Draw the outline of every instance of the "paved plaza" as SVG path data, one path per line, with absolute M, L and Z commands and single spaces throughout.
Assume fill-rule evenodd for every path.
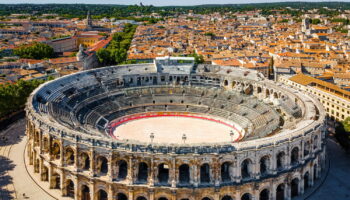
M 26 141 L 26 137 L 24 132 L 25 128 L 25 120 L 21 120 L 11 125 L 7 130 L 0 132 L 0 187 L 0 200 L 15 199 L 51 200 L 54 199 L 67 199 L 61 197 L 59 191 L 51 190 L 47 194 L 48 185 L 37 180 L 40 178 L 32 173 L 28 174 L 27 170 L 31 172 L 34 170 L 30 167 L 26 168 L 25 165 L 24 153 Z M 332 199 L 336 200 L 341 199 L 350 199 L 350 186 L 349 182 L 350 178 L 350 172 L 349 168 L 350 164 L 350 155 L 343 150 L 331 137 L 327 143 L 330 161 L 330 169 L 324 182 L 308 199 L 313 200 L 327 200 Z

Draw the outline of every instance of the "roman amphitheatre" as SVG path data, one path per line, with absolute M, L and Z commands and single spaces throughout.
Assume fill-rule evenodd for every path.
M 266 79 L 258 71 L 205 64 L 195 65 L 193 58 L 169 57 L 162 57 L 149 64 L 121 65 L 89 70 L 70 75 L 45 83 L 33 92 L 28 101 L 26 109 L 26 133 L 29 141 L 26 148 L 29 166 L 33 169 L 30 173 L 40 175 L 40 181 L 48 185 L 47 190 L 59 191 L 63 197 L 82 200 L 105 200 L 109 199 L 128 200 L 254 200 L 280 200 L 297 198 L 313 188 L 326 171 L 325 124 L 325 113 L 321 104 L 315 97 Z

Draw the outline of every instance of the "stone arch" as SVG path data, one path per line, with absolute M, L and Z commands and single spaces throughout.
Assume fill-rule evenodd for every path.
M 52 174 L 51 179 L 51 188 L 54 189 L 59 189 L 61 188 L 60 184 L 60 180 L 61 178 L 60 174 L 59 174 L 55 172 L 55 173 Z
M 80 155 L 81 162 L 80 163 L 80 167 L 84 170 L 89 170 L 90 168 L 90 158 L 88 153 L 84 152 L 83 151 Z
M 233 199 L 230 195 L 226 195 L 222 197 L 221 200 L 233 200 Z
M 74 198 L 74 182 L 72 180 L 68 179 L 67 179 L 65 183 L 65 194 L 66 196 Z
M 97 172 L 101 175 L 106 175 L 108 172 L 108 161 L 106 157 L 104 156 L 99 156 L 97 159 Z
M 310 184 L 309 183 L 309 172 L 306 172 L 303 177 L 304 181 L 304 191 L 308 189 Z
M 250 193 L 246 193 L 241 196 L 241 200 L 252 200 L 252 195 Z
M 248 158 L 244 160 L 241 164 L 241 177 L 244 179 L 251 178 L 252 166 L 252 161 Z
M 305 156 L 309 155 L 310 151 L 310 141 L 306 141 L 304 144 L 304 156 Z
M 128 200 L 128 197 L 123 193 L 118 193 L 117 196 L 117 200 Z
M 247 95 L 251 95 L 253 92 L 253 85 L 249 84 L 248 86 L 244 88 L 244 93 Z
M 138 168 L 137 181 L 141 183 L 146 183 L 148 179 L 148 165 L 144 162 L 140 162 L 138 166 Z
M 60 150 L 61 152 L 60 147 L 60 143 L 58 141 L 54 141 L 52 144 L 51 150 L 51 154 L 54 160 L 55 159 L 60 159 Z
M 291 165 L 296 165 L 299 161 L 299 149 L 298 147 L 294 147 L 291 152 L 291 162 L 290 160 Z
M 183 164 L 179 166 L 179 182 L 182 184 L 189 184 L 190 182 L 190 169 L 188 164 Z
M 268 174 L 270 169 L 270 157 L 268 155 L 264 155 L 266 156 L 261 157 L 260 162 L 260 175 L 263 176 Z
M 41 181 L 48 181 L 48 168 L 44 165 L 43 164 L 41 171 Z
M 65 157 L 64 155 L 65 161 L 65 163 L 68 165 L 73 165 L 75 160 L 74 158 L 75 158 L 74 154 L 74 150 L 70 147 L 66 147 L 65 152 Z
M 285 198 L 284 192 L 285 188 L 285 185 L 282 183 L 278 185 L 276 189 L 276 200 L 284 200 Z
M 43 140 L 43 149 L 42 149 L 44 153 L 45 153 L 49 152 L 49 148 L 50 150 L 49 145 L 49 139 L 46 137 L 44 137 Z
M 224 80 L 224 86 L 228 86 L 228 80 Z
M 82 185 L 81 188 L 81 200 L 88 200 L 92 199 L 90 197 L 90 190 L 88 186 L 86 185 Z
M 210 167 L 208 163 L 205 163 L 201 165 L 200 168 L 200 183 L 210 183 Z
M 163 163 L 162 163 L 158 165 L 158 176 L 157 174 L 158 182 L 161 184 L 168 184 L 169 178 L 169 168 L 167 164 Z
M 294 178 L 291 182 L 291 196 L 292 198 L 298 196 L 299 194 L 299 180 L 298 178 Z
M 97 193 L 97 200 L 108 200 L 108 195 L 106 191 L 102 189 L 99 189 Z
M 143 196 L 140 196 L 135 199 L 137 200 L 146 200 L 148 199 Z
M 259 196 L 259 200 L 269 200 L 269 194 L 270 196 L 269 192 L 270 193 L 268 189 L 264 189 L 260 192 Z
M 278 170 L 282 170 L 285 166 L 285 158 L 286 156 L 284 152 L 282 151 L 277 154 L 276 162 L 276 166 Z
M 126 161 L 124 160 L 119 160 L 118 162 L 117 160 L 118 172 L 117 176 L 119 180 L 125 180 L 127 176 L 128 170 L 128 165 Z
M 159 200 L 169 200 L 165 197 L 161 197 L 159 198 L 157 199 Z
M 212 199 L 208 197 L 205 197 L 200 200 L 212 200 Z
M 221 168 L 221 181 L 224 182 L 229 182 L 231 181 L 231 177 L 233 173 L 233 163 L 231 162 L 225 161 L 227 162 L 222 163 Z

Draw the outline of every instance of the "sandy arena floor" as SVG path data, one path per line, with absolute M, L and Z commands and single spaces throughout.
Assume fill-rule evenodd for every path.
M 117 139 L 131 139 L 143 142 L 151 142 L 150 134 L 154 133 L 153 143 L 184 143 L 182 137 L 185 133 L 187 138 L 185 143 L 208 143 L 236 141 L 241 135 L 234 129 L 228 126 L 212 121 L 194 118 L 184 117 L 163 117 L 144 118 L 126 122 L 118 126 L 113 133 Z M 231 130 L 234 134 L 231 139 L 230 134 Z

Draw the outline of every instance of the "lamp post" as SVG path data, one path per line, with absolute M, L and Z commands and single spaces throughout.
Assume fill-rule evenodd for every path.
M 185 142 L 187 138 L 186 134 L 183 134 L 182 137 L 183 142 L 185 143 Z
M 233 141 L 233 138 L 234 134 L 232 130 L 230 131 L 231 141 Z
M 150 135 L 151 143 L 153 143 L 154 137 L 154 133 L 151 133 Z

